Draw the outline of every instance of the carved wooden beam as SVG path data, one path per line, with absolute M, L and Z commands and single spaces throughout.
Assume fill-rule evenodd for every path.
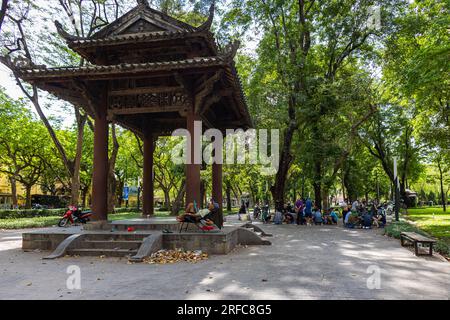
M 114 90 L 109 92 L 109 96 L 122 96 L 131 95 L 150 94 L 161 93 L 178 92 L 182 92 L 185 88 L 181 86 L 164 86 L 162 87 L 146 87 L 127 89 L 118 90 Z
M 129 108 L 109 108 L 108 110 L 108 114 L 111 115 L 123 115 L 144 114 L 156 113 L 179 112 L 184 112 L 186 111 L 186 107 L 182 106 L 165 106 L 163 107 L 151 107 Z
M 211 94 L 214 88 L 214 85 L 221 79 L 223 74 L 223 70 L 220 70 L 207 80 L 206 79 L 204 87 L 199 93 L 195 94 L 195 113 L 200 114 L 201 110 L 205 108 L 203 108 L 203 104 L 204 102 L 206 97 Z
M 209 108 L 209 107 L 218 102 L 222 99 L 222 96 L 218 94 L 213 94 L 215 95 L 211 95 L 208 99 L 207 98 L 201 110 L 199 111 L 201 115 L 205 113 Z
M 77 80 L 76 81 L 75 79 L 71 81 L 72 84 L 78 91 L 87 103 L 86 107 L 88 112 L 91 116 L 96 116 L 97 114 L 97 105 L 100 103 L 91 92 L 89 88 L 87 87 L 85 82 Z
M 185 79 L 185 77 L 178 72 L 175 72 L 173 75 L 176 82 L 188 92 L 190 96 L 192 95 L 193 87 L 193 85 Z

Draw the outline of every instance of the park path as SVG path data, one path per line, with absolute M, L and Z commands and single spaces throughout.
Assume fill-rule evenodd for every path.
M 68 257 L 50 261 L 42 260 L 46 252 L 21 252 L 21 231 L 0 231 L 0 299 L 234 299 L 450 299 L 450 263 L 435 257 L 431 258 L 415 257 L 411 251 L 400 246 L 399 241 L 382 235 L 379 230 L 348 230 L 341 227 L 282 225 L 284 226 L 264 225 L 263 228 L 274 235 L 271 246 L 240 247 L 227 256 L 214 256 L 197 264 L 180 263 L 169 265 L 127 264 L 127 260 L 115 258 Z M 70 290 L 66 288 L 67 268 L 72 264 L 81 268 L 81 290 Z M 380 289 L 369 289 L 367 285 L 368 278 L 380 270 Z

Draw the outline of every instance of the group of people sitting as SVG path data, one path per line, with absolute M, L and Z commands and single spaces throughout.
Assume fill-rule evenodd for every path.
M 253 215 L 253 219 L 261 219 L 264 223 L 285 224 L 310 225 L 337 225 L 341 215 L 337 207 L 327 209 L 323 210 L 309 198 L 307 199 L 298 199 L 294 205 L 277 203 L 275 207 L 275 212 L 271 213 L 267 203 L 262 207 L 257 203 L 254 208 Z M 384 206 L 378 206 L 374 203 L 368 206 L 363 202 L 356 201 L 350 206 L 344 205 L 342 212 L 342 217 L 344 226 L 349 228 L 362 227 L 360 228 L 384 227 L 386 223 L 386 216 Z M 245 205 L 243 204 L 240 211 L 240 215 L 246 213 Z
M 386 215 L 385 210 L 383 206 L 378 206 L 373 202 L 369 207 L 363 202 L 356 201 L 350 206 L 345 206 L 342 214 L 344 226 L 348 228 L 354 228 L 359 227 L 365 229 L 370 229 L 374 226 L 378 228 L 383 228 L 386 224 Z
M 262 209 L 257 203 L 254 209 L 254 220 L 259 218 L 265 223 L 273 222 L 275 224 L 290 224 L 307 225 L 338 224 L 339 212 L 333 209 L 330 209 L 322 211 L 318 206 L 314 205 L 311 199 L 306 200 L 300 200 L 296 201 L 295 205 L 277 203 L 275 207 L 275 212 L 271 213 L 268 204 L 264 205 Z
M 200 224 L 208 229 L 217 228 L 214 215 L 218 212 L 219 208 L 219 204 L 211 198 L 210 201 L 205 209 L 199 209 L 196 202 L 190 203 L 187 206 L 184 214 L 180 215 L 176 218 L 177 221 L 183 223 L 187 223 Z

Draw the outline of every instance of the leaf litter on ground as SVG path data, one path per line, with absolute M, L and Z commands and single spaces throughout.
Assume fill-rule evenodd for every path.
M 196 263 L 208 259 L 208 254 L 204 253 L 200 250 L 192 251 L 186 251 L 179 249 L 175 250 L 161 250 L 144 259 L 143 263 L 152 264 L 171 264 L 179 262 L 183 262 Z

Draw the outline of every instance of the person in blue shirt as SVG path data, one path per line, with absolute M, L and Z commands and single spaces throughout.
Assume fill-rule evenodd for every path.
M 316 206 L 314 209 L 313 216 L 314 223 L 317 225 L 321 225 L 324 221 L 323 220 L 322 214 L 320 209 Z
M 305 210 L 304 212 L 307 225 L 308 224 L 312 224 L 312 202 L 310 198 L 309 197 L 306 201 L 305 206 Z
M 333 224 L 337 224 L 339 217 L 338 219 L 338 215 L 336 211 L 334 210 L 332 210 L 330 214 L 331 221 Z

